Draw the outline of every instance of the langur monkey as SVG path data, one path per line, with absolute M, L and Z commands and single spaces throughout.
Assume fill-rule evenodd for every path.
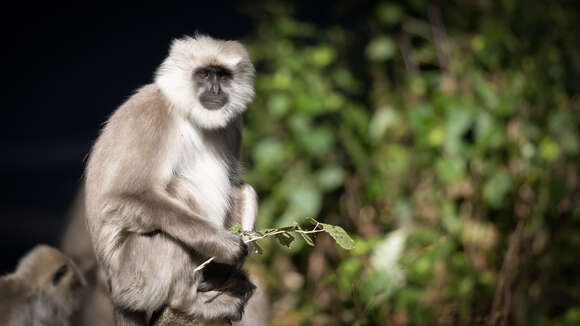
M 14 273 L 0 277 L 0 325 L 7 326 L 69 326 L 68 319 L 78 305 L 80 291 L 84 284 L 84 279 L 73 262 L 59 251 L 46 245 L 39 245 L 34 248 L 25 256 L 21 259 Z
M 90 154 L 86 170 L 85 186 L 86 220 L 98 263 L 106 275 L 111 299 L 115 309 L 116 325 L 146 325 L 147 316 L 166 307 L 208 320 L 223 319 L 234 321 L 240 320 L 246 303 L 255 289 L 245 273 L 236 267 L 230 268 L 229 278 L 222 284 L 212 284 L 212 274 L 193 270 L 211 256 L 222 266 L 241 266 L 248 252 L 241 237 L 228 231 L 231 225 L 239 223 L 246 230 L 253 229 L 257 212 L 257 199 L 253 188 L 240 180 L 241 115 L 254 96 L 253 81 L 254 69 L 246 49 L 237 41 L 223 41 L 200 35 L 174 40 L 167 57 L 157 71 L 154 82 L 141 88 L 114 112 L 107 122 Z

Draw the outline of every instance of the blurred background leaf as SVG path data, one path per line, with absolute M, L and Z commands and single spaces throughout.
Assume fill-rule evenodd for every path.
M 264 243 L 264 255 L 253 260 L 269 281 L 273 303 L 273 325 L 577 325 L 580 319 L 580 265 L 576 256 L 580 246 L 580 133 L 580 7 L 574 1 L 532 2 L 513 0 L 440 3 L 417 0 L 402 2 L 328 2 L 328 16 L 313 16 L 307 3 L 240 1 L 240 10 L 253 19 L 257 30 L 245 40 L 257 67 L 256 98 L 247 114 L 244 138 L 245 179 L 256 187 L 260 196 L 259 227 L 284 226 L 311 215 L 323 222 L 341 226 L 356 238 L 353 251 L 340 250 L 325 233 L 315 236 L 316 247 L 305 246 L 300 238 L 287 251 L 274 243 Z

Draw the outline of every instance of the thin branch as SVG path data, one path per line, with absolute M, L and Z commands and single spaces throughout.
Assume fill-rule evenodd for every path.
M 288 232 L 294 232 L 304 234 L 311 234 L 325 231 L 322 229 L 317 228 L 321 225 L 318 221 L 317 223 L 312 230 L 307 231 L 300 229 L 295 229 L 290 231 L 286 230 L 277 231 L 264 234 L 265 235 L 255 237 L 244 241 L 245 244 L 249 243 L 268 237 Z M 215 257 L 211 257 L 205 261 L 196 268 L 194 269 L 194 273 L 201 270 L 215 259 Z
M 429 17 L 431 24 L 434 42 L 435 43 L 437 55 L 440 67 L 446 72 L 449 68 L 449 59 L 447 53 L 446 36 L 444 27 L 442 19 L 441 11 L 439 6 L 434 4 L 430 4 L 428 11 Z
M 194 269 L 194 273 L 202 269 L 207 265 L 212 262 L 215 258 L 216 257 L 212 257 L 208 259 L 201 264 L 196 268 Z
M 413 55 L 413 49 L 411 41 L 408 33 L 404 29 L 399 36 L 399 47 L 402 54 L 403 60 L 407 71 L 409 75 L 415 75 L 419 71 L 418 66 L 415 59 Z
M 509 243 L 502 265 L 501 270 L 498 276 L 498 280 L 492 305 L 492 309 L 490 313 L 488 323 L 491 325 L 503 326 L 507 325 L 509 316 L 512 296 L 512 287 L 521 263 L 520 258 L 520 248 L 522 240 L 524 224 L 522 220 L 520 220 L 510 237 Z

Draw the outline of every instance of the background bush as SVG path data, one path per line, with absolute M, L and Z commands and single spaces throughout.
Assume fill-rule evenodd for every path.
M 272 298 L 273 325 L 471 325 L 492 323 L 514 325 L 580 325 L 580 291 L 578 253 L 580 246 L 580 171 L 579 167 L 580 85 L 580 6 L 575 1 L 451 1 L 441 5 L 417 0 L 402 2 L 329 2 L 329 17 L 309 17 L 308 4 L 292 6 L 282 2 L 242 2 L 238 7 L 256 22 L 255 32 L 246 40 L 257 69 L 257 96 L 247 115 L 244 136 L 245 179 L 261 194 L 259 227 L 280 226 L 311 216 L 325 222 L 341 225 L 355 237 L 356 247 L 352 252 L 339 249 L 325 236 L 319 236 L 314 249 L 299 241 L 288 251 L 272 241 L 263 243 L 265 254 L 252 260 L 268 282 Z

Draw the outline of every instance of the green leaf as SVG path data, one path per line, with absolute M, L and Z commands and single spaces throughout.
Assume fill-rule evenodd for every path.
M 319 222 L 313 218 L 311 217 L 309 217 L 305 219 L 307 221 L 313 224 L 314 225 L 320 224 L 319 223 Z
M 350 236 L 346 232 L 342 227 L 323 223 L 319 223 L 322 225 L 324 231 L 328 233 L 337 243 L 339 245 L 346 250 L 350 250 L 354 248 L 354 242 Z
M 307 244 L 311 246 L 314 246 L 314 242 L 310 235 L 302 233 L 299 233 Z M 304 231 L 296 221 L 293 222 L 295 223 L 293 223 L 296 229 L 299 230 Z
M 314 246 L 315 245 L 313 240 L 308 234 L 300 233 L 299 233 L 307 244 L 311 246 Z
M 379 36 L 371 41 L 366 48 L 366 54 L 369 59 L 375 61 L 385 61 L 392 58 L 395 54 L 396 48 L 395 42 L 393 41 L 391 37 L 385 36 Z
M 317 176 L 316 175 L 319 186 L 326 191 L 330 191 L 335 189 L 343 184 L 345 176 L 341 166 L 334 164 L 323 167 L 323 168 L 318 171 Z
M 307 135 L 306 134 L 304 138 L 302 144 L 304 149 L 312 156 L 317 157 L 325 155 L 332 150 L 333 145 L 335 141 L 335 137 L 333 132 L 331 128 L 325 127 L 320 127 L 313 130 Z
M 494 175 L 486 181 L 483 187 L 483 195 L 484 199 L 488 202 L 491 207 L 497 208 L 501 207 L 506 202 L 508 193 L 512 190 L 512 181 L 508 173 L 501 171 Z
M 319 67 L 323 67 L 331 63 L 335 59 L 336 55 L 336 54 L 333 48 L 328 46 L 322 46 L 314 49 L 311 54 L 311 58 L 314 64 Z
M 285 232 L 283 233 L 275 234 L 274 236 L 277 238 L 281 245 L 288 247 L 290 247 L 290 245 L 295 239 L 295 237 L 290 234 L 291 233 Z
M 230 232 L 235 233 L 240 233 L 241 229 L 241 224 L 235 224 L 230 228 Z
M 457 156 L 451 157 L 442 157 L 437 160 L 435 166 L 437 172 L 442 181 L 446 183 L 450 183 L 458 180 L 462 178 L 465 174 L 466 164 L 465 160 L 461 157 Z
M 287 95 L 280 93 L 275 93 L 270 96 L 268 103 L 269 108 L 272 115 L 276 117 L 281 117 L 285 115 L 289 110 L 291 104 L 290 99 Z
M 388 129 L 394 126 L 398 123 L 400 119 L 397 112 L 391 108 L 387 107 L 378 109 L 373 116 L 369 128 L 369 137 L 374 144 L 380 141 L 380 140 Z
M 276 140 L 271 138 L 269 140 L 268 138 L 263 140 L 257 144 L 254 150 L 254 159 L 259 166 L 270 167 L 278 166 L 283 160 L 284 154 L 283 148 L 281 143 Z
M 303 184 L 295 187 L 292 194 L 290 194 L 289 201 L 291 212 L 297 213 L 294 216 L 298 216 L 311 215 L 317 214 L 320 210 L 322 205 L 322 193 L 318 188 L 311 184 Z M 286 221 L 285 225 L 286 224 L 291 221 Z M 295 218 L 293 216 L 292 221 Z
M 550 162 L 555 161 L 558 157 L 560 153 L 560 149 L 559 145 L 552 139 L 550 138 L 546 138 L 541 141 L 539 148 L 540 157 L 545 160 Z
M 250 243 L 250 248 L 251 246 L 250 252 L 252 252 L 256 254 L 263 254 L 263 248 L 259 245 L 257 241 L 254 241 Z
M 378 17 L 380 22 L 388 25 L 392 25 L 398 23 L 401 19 L 403 15 L 403 11 L 400 6 L 393 4 L 385 3 L 381 3 L 377 8 L 376 13 Z

